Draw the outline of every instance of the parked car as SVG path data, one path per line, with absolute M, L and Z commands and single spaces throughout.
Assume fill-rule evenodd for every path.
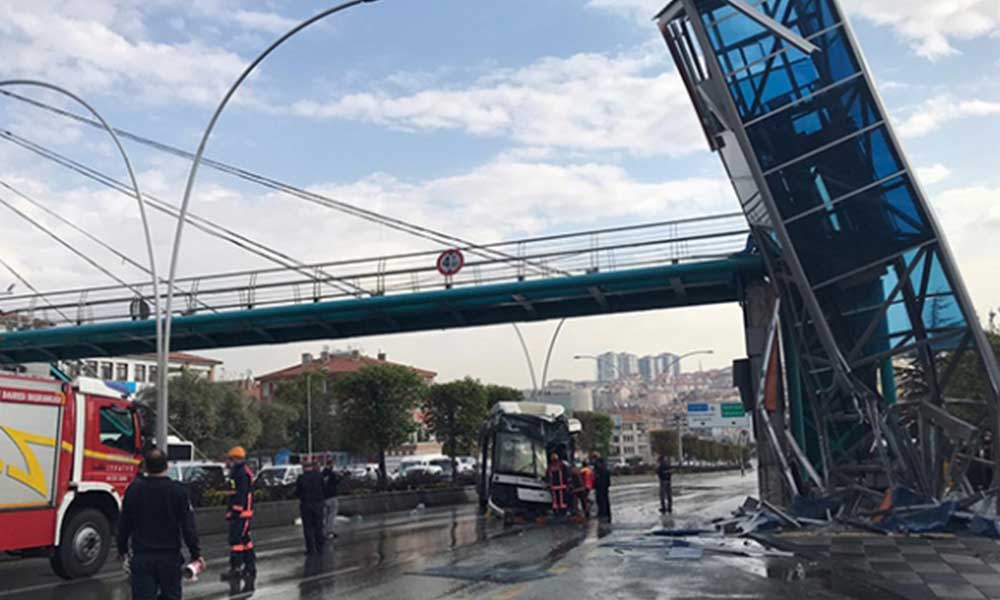
M 451 471 L 450 459 L 437 455 L 423 455 L 421 456 L 412 456 L 403 458 L 400 464 L 400 476 L 404 478 L 417 474 L 441 477 L 446 474 L 450 475 Z
M 224 463 L 195 461 L 170 462 L 167 474 L 171 479 L 183 483 L 188 491 L 189 497 L 193 505 L 199 506 L 205 492 L 209 491 L 226 489 L 227 470 Z
M 295 483 L 298 478 L 303 472 L 303 467 L 300 465 L 276 465 L 263 468 L 257 475 L 256 481 L 256 485 L 263 488 L 287 486 Z
M 470 474 L 475 472 L 478 464 L 475 458 L 470 456 L 460 456 L 456 457 L 456 461 L 459 474 Z
M 365 464 L 356 464 L 348 467 L 347 472 L 352 478 L 362 480 L 375 481 L 378 477 L 378 465 L 374 463 L 369 463 Z

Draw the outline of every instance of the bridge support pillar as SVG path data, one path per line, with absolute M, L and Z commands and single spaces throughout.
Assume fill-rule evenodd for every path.
M 741 302 L 744 314 L 745 338 L 748 358 L 750 362 L 750 398 L 757 398 L 763 369 L 767 368 L 765 355 L 770 326 L 774 313 L 777 296 L 773 287 L 763 281 L 755 281 L 745 285 Z M 761 498 L 780 506 L 788 506 L 791 500 L 779 458 L 775 453 L 762 420 L 755 414 L 753 419 L 754 435 L 757 447 L 759 493 Z M 772 368 L 765 383 L 764 404 L 783 450 L 785 445 L 784 432 L 786 425 L 786 409 L 785 392 L 781 376 L 780 344 L 774 343 L 773 352 L 778 353 L 778 368 Z

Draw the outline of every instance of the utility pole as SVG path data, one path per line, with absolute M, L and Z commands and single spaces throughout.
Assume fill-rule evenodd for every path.
M 678 466 L 682 466 L 684 458 L 683 451 L 683 434 L 682 427 L 684 416 L 682 415 L 675 415 L 675 419 L 677 426 L 677 452 Z
M 310 461 L 312 460 L 313 448 L 312 415 L 311 404 L 311 372 L 306 372 L 306 380 L 307 420 L 307 439 L 308 453 L 310 456 Z

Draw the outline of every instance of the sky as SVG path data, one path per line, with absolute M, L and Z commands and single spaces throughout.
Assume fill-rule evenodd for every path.
M 709 152 L 669 55 L 651 19 L 664 0 L 506 0 L 502 2 L 382 0 L 345 11 L 305 31 L 269 57 L 234 98 L 208 145 L 209 156 L 367 208 L 482 242 L 739 210 L 718 158 Z M 0 77 L 55 81 L 87 99 L 112 124 L 192 151 L 220 96 L 254 56 L 295 23 L 332 4 L 318 1 L 156 0 L 6 0 L 0 3 Z M 902 141 L 950 241 L 982 319 L 1000 303 L 1000 275 L 996 255 L 1000 234 L 1000 180 L 995 147 L 1000 136 L 1000 0 L 843 0 Z M 308 263 L 433 248 L 427 242 L 208 171 L 201 172 L 191 210 Z M 349 346 L 436 371 L 442 381 L 468 376 L 525 388 L 532 384 L 514 329 L 507 326 L 205 352 L 225 361 L 226 375 L 261 374 L 295 363 L 302 353 Z M 642 354 L 712 349 L 716 353 L 685 362 L 684 369 L 723 367 L 745 352 L 738 306 L 719 306 L 571 320 L 564 327 L 553 354 L 548 378 L 593 378 L 594 364 L 571 357 L 613 350 Z M 145 255 L 136 203 L 0 140 L 0 178 L 144 263 Z M 0 255 L 37 288 L 48 290 L 109 283 L 109 279 L 0 206 Z M 122 179 L 125 169 L 104 135 L 0 96 L 1 127 Z M 181 276 L 260 268 L 267 262 L 190 228 L 181 253 Z M 178 204 L 188 166 L 183 160 L 127 143 L 142 190 Z M 119 277 L 136 282 L 145 276 L 2 188 L 0 197 L 39 219 Z M 539 377 L 555 322 L 522 326 Z M 156 214 L 151 216 L 158 266 L 166 270 L 174 222 Z M 70 107 L 51 93 L 25 88 L 14 91 Z M 14 280 L 0 269 L 0 291 Z

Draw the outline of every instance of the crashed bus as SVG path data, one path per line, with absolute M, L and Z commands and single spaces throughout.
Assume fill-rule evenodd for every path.
M 567 417 L 561 405 L 527 402 L 500 402 L 492 408 L 480 431 L 480 479 L 478 494 L 481 508 L 502 518 L 507 522 L 517 517 L 532 518 L 546 513 L 551 507 L 551 498 L 546 479 L 549 455 L 554 451 L 564 460 L 573 463 L 575 450 L 575 435 L 581 431 L 580 421 Z

